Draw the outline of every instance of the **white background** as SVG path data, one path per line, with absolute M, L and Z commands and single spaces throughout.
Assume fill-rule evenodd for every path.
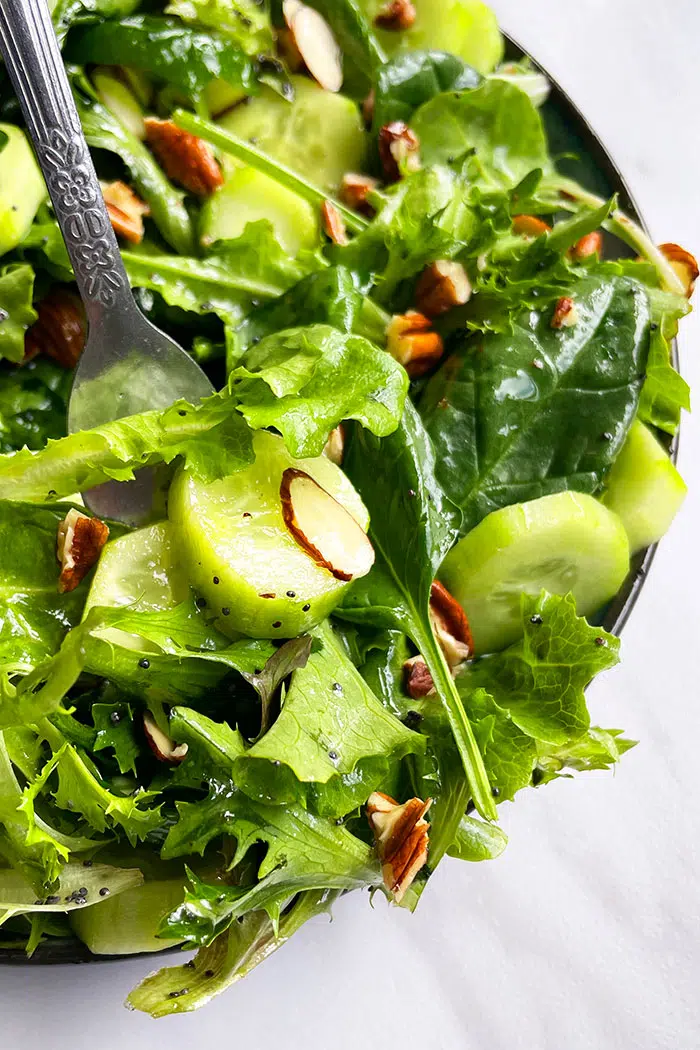
M 595 685 L 589 696 L 596 721 L 623 728 L 642 743 L 626 757 L 615 775 L 591 775 L 523 794 L 501 810 L 511 843 L 504 857 L 490 864 L 469 866 L 448 861 L 440 868 L 414 917 L 379 903 L 373 912 L 362 894 L 337 905 L 334 924 L 318 918 L 252 976 L 197 1014 L 158 1021 L 125 1011 L 121 1004 L 129 989 L 151 968 L 147 960 L 76 967 L 0 969 L 1 1050 L 65 1050 L 76 1048 L 147 1050 L 156 1039 L 171 1050 L 223 1047 L 298 1050 L 370 1050 L 419 1045 L 431 1050 L 694 1050 L 700 1049 L 700 826 L 697 787 L 700 741 L 700 657 L 698 548 L 700 544 L 700 419 L 685 422 L 680 464 L 692 490 L 684 511 L 662 548 L 624 638 L 623 665 Z M 501 23 L 546 66 L 578 103 L 622 168 L 658 241 L 678 241 L 700 255 L 700 4 L 692 0 L 498 0 Z M 685 375 L 700 392 L 700 316 L 684 323 L 681 347 Z

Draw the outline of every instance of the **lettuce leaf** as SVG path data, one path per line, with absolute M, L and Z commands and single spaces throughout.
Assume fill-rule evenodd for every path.
M 3 371 L 0 383 L 0 454 L 17 450 L 25 446 L 35 450 L 43 447 L 47 441 L 65 435 L 67 403 L 72 377 L 72 373 L 48 359 L 41 357 L 13 370 Z
M 51 893 L 37 899 L 37 889 L 20 872 L 10 869 L 0 870 L 0 926 L 16 915 L 49 915 L 57 913 L 67 913 L 97 904 L 101 901 L 100 892 L 106 888 L 111 897 L 143 884 L 143 875 L 138 868 L 123 869 L 106 864 L 96 863 L 87 868 L 81 862 L 69 862 L 62 868 L 57 885 L 51 887 Z
M 256 0 L 171 0 L 164 13 L 179 17 L 183 22 L 210 28 L 234 41 L 249 55 L 256 55 L 273 50 L 274 43 L 270 19 L 267 7 Z
M 25 263 L 8 265 L 0 269 L 0 357 L 15 363 L 21 362 L 24 356 L 24 339 L 27 329 L 38 318 L 32 304 L 34 284 L 34 272 L 32 267 Z
M 413 115 L 420 106 L 444 92 L 458 92 L 478 86 L 482 78 L 479 73 L 456 56 L 443 51 L 410 51 L 406 53 L 400 53 L 380 68 L 376 81 L 374 114 L 372 125 L 373 134 L 377 136 L 381 128 L 394 121 L 410 123 Z

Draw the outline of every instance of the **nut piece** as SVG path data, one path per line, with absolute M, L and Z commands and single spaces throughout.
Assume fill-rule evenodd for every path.
M 431 369 L 441 358 L 444 352 L 444 345 L 441 336 L 433 330 L 430 319 L 416 311 L 410 311 L 403 315 L 397 315 L 393 317 L 387 329 L 387 350 L 406 370 L 412 378 L 419 377 Z
M 150 117 L 145 120 L 146 140 L 168 177 L 179 183 L 190 192 L 201 197 L 207 197 L 223 184 L 223 175 L 210 146 L 199 138 L 179 128 L 171 120 L 161 120 Z
M 283 0 L 283 14 L 295 46 L 310 74 L 324 89 L 333 92 L 338 92 L 342 86 L 343 76 L 342 52 L 328 23 L 319 12 L 297 0 Z
M 402 805 L 383 793 L 373 792 L 367 803 L 367 813 L 370 826 L 374 834 L 376 850 L 382 865 L 382 873 L 385 885 L 393 897 L 395 902 L 399 904 L 419 871 L 428 860 L 429 824 L 424 818 L 432 803 L 432 798 L 425 801 L 418 798 L 411 799 Z
M 515 234 L 534 238 L 551 231 L 551 226 L 536 216 L 521 214 L 513 217 L 512 227 Z
M 349 207 L 369 217 L 374 217 L 375 210 L 368 201 L 368 196 L 379 187 L 379 181 L 370 176 L 354 173 L 347 173 L 343 178 L 340 190 L 340 200 Z
M 118 180 L 111 183 L 101 182 L 102 192 L 113 229 L 117 235 L 134 244 L 138 244 L 142 241 L 144 234 L 143 217 L 150 214 L 150 207 L 123 181 Z
M 463 608 L 440 581 L 435 580 L 431 586 L 430 609 L 430 617 L 435 635 L 452 670 L 470 658 L 473 652 L 473 640 L 469 623 Z
M 374 20 L 375 26 L 381 29 L 392 31 L 404 31 L 410 29 L 416 21 L 416 10 L 411 0 L 389 0 L 380 9 Z
M 398 181 L 406 174 L 420 170 L 421 166 L 420 153 L 420 142 L 416 134 L 402 121 L 395 121 L 380 128 L 378 144 L 380 158 L 384 172 L 386 182 L 391 183 Z
M 298 47 L 294 36 L 290 29 L 287 28 L 277 29 L 276 35 L 277 43 L 277 48 L 280 56 L 287 68 L 292 73 L 298 73 L 304 69 L 304 60 Z
M 367 128 L 371 128 L 374 118 L 376 103 L 376 92 L 373 87 L 363 101 L 361 106 L 363 119 Z
M 57 528 L 57 559 L 61 565 L 58 587 L 60 593 L 67 593 L 77 588 L 80 583 L 98 560 L 102 549 L 109 536 L 109 527 L 98 518 L 92 518 L 72 508 Z
M 562 297 L 557 301 L 551 323 L 552 329 L 559 329 L 572 327 L 578 322 L 578 313 L 574 300 L 568 297 Z
M 472 289 L 466 270 L 460 263 L 447 260 L 440 260 L 431 264 L 421 275 L 416 288 L 416 301 L 419 311 L 430 318 L 437 318 L 457 306 L 466 304 L 471 297 Z
M 147 742 L 151 750 L 159 761 L 166 762 L 173 765 L 181 764 L 188 752 L 188 744 L 176 745 L 174 741 L 162 732 L 149 712 L 145 712 L 143 718 L 143 727 Z
M 330 200 L 324 200 L 321 209 L 321 214 L 323 229 L 326 234 L 334 244 L 341 246 L 346 246 L 349 242 L 346 226 L 341 214 L 337 207 Z
M 48 294 L 37 306 L 37 319 L 25 334 L 25 361 L 41 353 L 47 355 L 65 368 L 74 368 L 84 350 L 87 334 L 87 325 L 82 301 L 74 294 L 63 287 L 57 286 L 50 290 Z
M 323 451 L 323 455 L 339 466 L 341 466 L 344 458 L 345 437 L 345 429 L 343 425 L 339 423 L 330 433 Z
M 433 680 L 423 657 L 418 655 L 405 661 L 403 665 L 404 689 L 411 698 L 415 700 L 424 698 L 435 693 Z
M 603 244 L 603 240 L 602 235 L 598 230 L 581 237 L 570 250 L 570 255 L 574 261 L 582 261 L 592 256 L 596 255 L 602 258 Z
M 672 268 L 684 285 L 687 297 L 691 299 L 697 279 L 700 275 L 698 264 L 694 256 L 678 245 L 673 243 L 666 243 L 659 246 L 660 250 L 668 260 Z

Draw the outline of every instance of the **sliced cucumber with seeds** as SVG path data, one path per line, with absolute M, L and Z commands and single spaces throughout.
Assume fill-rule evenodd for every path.
M 194 588 L 204 597 L 219 629 L 229 635 L 238 632 L 258 638 L 293 638 L 327 617 L 340 600 L 348 579 L 367 572 L 372 564 L 365 547 L 368 515 L 361 499 L 341 469 L 324 456 L 296 461 L 290 456 L 281 438 L 263 430 L 254 435 L 255 462 L 249 468 L 207 485 L 181 470 L 174 480 L 169 497 L 169 515 L 174 528 L 173 537 Z
M 566 491 L 498 510 L 490 514 L 459 542 L 446 558 L 439 574 L 446 586 L 463 607 L 471 625 L 476 651 L 482 653 L 500 650 L 521 636 L 520 599 L 522 593 L 537 595 L 544 589 L 554 594 L 574 593 L 579 614 L 587 616 L 595 613 L 618 592 L 629 570 L 629 543 L 621 519 L 591 496 Z
M 624 445 L 608 476 L 603 503 L 620 516 L 627 533 L 632 554 L 660 540 L 668 530 L 687 493 L 687 486 L 666 452 L 649 428 L 639 421 L 635 421 Z
M 20 128 L 10 124 L 0 124 L 0 138 L 5 143 L 0 150 L 0 256 L 13 249 L 26 237 L 38 209 L 47 194 L 44 180 L 26 135 Z

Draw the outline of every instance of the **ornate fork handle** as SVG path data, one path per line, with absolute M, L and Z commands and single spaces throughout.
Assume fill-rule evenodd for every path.
M 0 48 L 20 103 L 49 191 L 90 323 L 105 322 L 105 312 L 119 305 L 121 309 L 134 305 L 127 278 L 93 164 L 84 137 L 45 0 L 0 0 Z

